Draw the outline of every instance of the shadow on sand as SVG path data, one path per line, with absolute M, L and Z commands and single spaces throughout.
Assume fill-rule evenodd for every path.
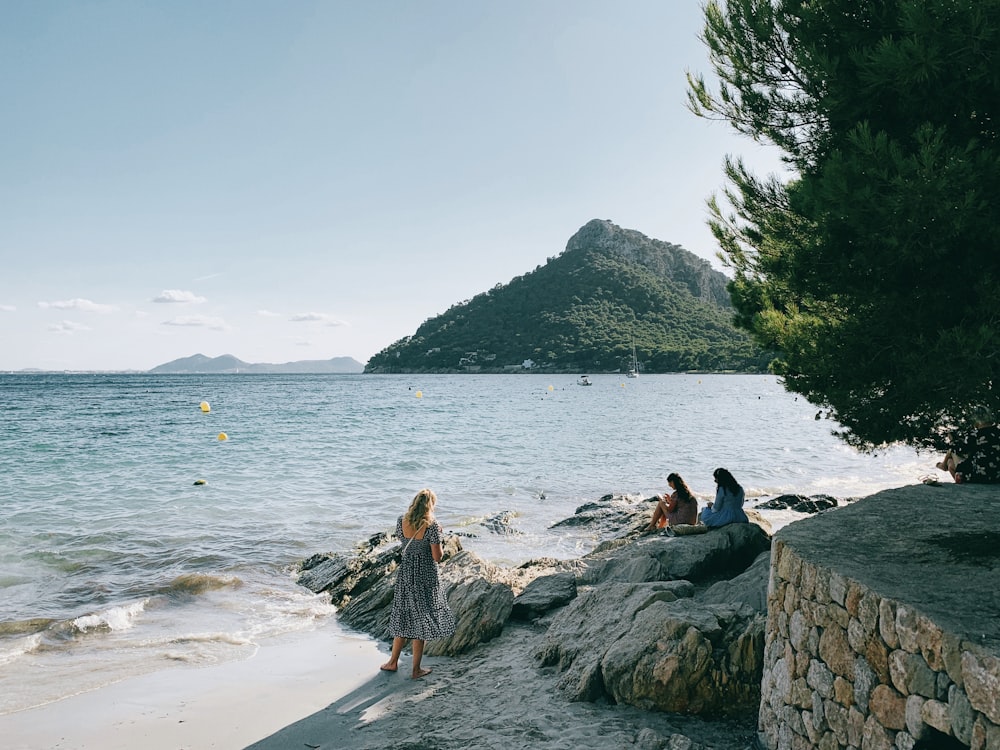
M 436 673 L 419 680 L 410 680 L 409 669 L 401 667 L 399 673 L 379 672 L 362 685 L 326 707 L 248 746 L 245 750 L 283 750 L 307 748 L 323 750 L 359 749 L 369 747 L 402 749 L 419 747 L 425 750 L 435 750 L 424 740 L 409 742 L 405 736 L 395 737 L 390 726 L 388 733 L 379 727 L 377 720 L 395 713 L 401 708 L 418 703 L 440 691 L 445 686 L 435 683 Z M 442 666 L 450 660 L 439 656 L 438 666 Z

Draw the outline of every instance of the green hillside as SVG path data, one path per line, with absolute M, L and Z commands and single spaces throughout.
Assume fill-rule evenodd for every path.
M 707 262 L 677 246 L 655 240 L 597 219 L 584 226 L 569 242 L 565 251 L 535 270 L 448 309 L 445 313 L 425 321 L 413 335 L 395 342 L 368 360 L 365 372 L 498 372 L 522 369 L 526 359 L 545 372 L 613 372 L 629 368 L 633 337 L 642 373 L 696 370 L 765 371 L 770 358 L 732 325 L 725 276 L 711 268 Z

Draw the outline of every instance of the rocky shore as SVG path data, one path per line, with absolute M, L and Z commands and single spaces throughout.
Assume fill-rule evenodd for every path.
M 767 521 L 751 510 L 752 523 L 734 525 L 700 534 L 641 533 L 651 514 L 654 500 L 611 495 L 584 506 L 559 525 L 586 526 L 601 541 L 592 552 L 576 560 L 535 559 L 513 569 L 493 565 L 462 548 L 460 536 L 448 535 L 440 574 L 460 627 L 450 639 L 428 643 L 426 653 L 435 673 L 425 681 L 410 681 L 398 675 L 376 674 L 364 689 L 252 746 L 256 748 L 300 747 L 499 748 L 523 747 L 582 748 L 628 747 L 686 749 L 755 747 L 762 675 L 771 539 Z M 386 534 L 377 534 L 350 554 L 315 555 L 304 562 L 299 582 L 313 591 L 329 593 L 342 623 L 386 641 L 399 544 Z M 837 505 L 834 499 L 789 497 L 771 501 L 784 508 L 803 503 L 811 512 Z

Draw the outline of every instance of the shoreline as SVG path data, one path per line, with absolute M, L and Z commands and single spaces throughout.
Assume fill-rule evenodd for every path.
M 130 678 L 47 704 L 0 716 L 0 731 L 6 750 L 135 750 L 165 750 L 243 747 L 314 713 L 355 690 L 369 679 L 386 653 L 375 640 L 363 634 L 345 629 L 333 618 L 311 631 L 290 633 L 262 642 L 253 657 L 216 665 L 163 670 Z
M 261 641 L 255 654 L 246 659 L 216 665 L 159 670 L 40 706 L 0 716 L 0 732 L 9 750 L 98 750 L 236 748 L 271 750 L 296 747 L 356 749 L 395 746 L 412 710 L 442 727 L 441 749 L 460 736 L 476 747 L 509 747 L 511 740 L 570 750 L 608 746 L 644 746 L 655 737 L 698 737 L 695 748 L 748 747 L 754 718 L 719 720 L 646 711 L 628 705 L 571 702 L 556 689 L 559 673 L 538 663 L 529 646 L 541 634 L 536 626 L 510 624 L 496 640 L 459 657 L 426 657 L 434 673 L 425 680 L 409 680 L 409 654 L 405 652 L 398 675 L 379 673 L 388 645 L 345 625 L 336 616 L 321 622 L 315 630 L 294 632 Z M 775 509 L 766 514 L 781 525 L 793 521 L 791 511 Z M 530 725 L 524 735 L 518 727 L 525 720 Z

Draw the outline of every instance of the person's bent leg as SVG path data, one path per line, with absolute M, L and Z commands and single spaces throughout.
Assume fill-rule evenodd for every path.
M 666 508 L 664 503 L 662 500 L 658 500 L 649 526 L 647 530 L 649 531 L 653 531 L 663 525 L 666 519 Z

